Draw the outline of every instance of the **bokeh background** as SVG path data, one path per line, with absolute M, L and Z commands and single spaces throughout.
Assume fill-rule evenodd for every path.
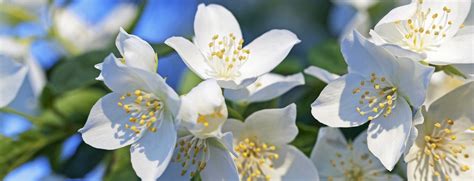
M 39 123 L 14 114 L 0 113 L 0 176 L 5 180 L 102 180 L 133 180 L 137 179 L 130 165 L 127 147 L 114 151 L 97 150 L 83 143 L 77 131 L 84 124 L 91 106 L 99 98 L 108 91 L 103 84 L 94 80 L 98 73 L 92 66 L 102 61 L 109 52 L 117 52 L 114 46 L 114 42 L 118 27 L 122 26 L 129 32 L 137 35 L 150 43 L 160 55 L 158 72 L 167 79 L 168 83 L 181 94 L 185 93 L 201 80 L 188 70 L 180 58 L 161 43 L 171 36 L 192 37 L 194 15 L 199 3 L 217 3 L 223 5 L 233 12 L 240 23 L 245 40 L 252 40 L 270 29 L 290 29 L 303 41 L 295 47 L 287 59 L 273 71 L 285 75 L 303 71 L 308 65 L 314 65 L 324 68 L 333 73 L 342 74 L 346 72 L 346 67 L 339 50 L 338 42 L 343 34 L 354 28 L 366 31 L 392 8 L 408 1 L 380 0 L 361 8 L 355 3 L 343 0 L 219 0 L 89 0 L 0 0 L 0 35 L 31 40 L 30 52 L 46 72 L 49 82 L 40 97 L 43 111 L 39 116 L 49 121 Z M 299 137 L 292 143 L 309 155 L 315 141 L 318 128 L 322 126 L 309 113 L 310 105 L 326 84 L 314 78 L 306 76 L 306 85 L 298 87 L 275 100 L 251 105 L 244 116 L 262 108 L 280 107 L 297 101 Z M 349 139 L 356 136 L 364 127 L 342 130 Z M 362 14 L 368 14 L 369 18 L 362 21 L 354 21 Z M 16 7 L 25 8 L 19 11 Z

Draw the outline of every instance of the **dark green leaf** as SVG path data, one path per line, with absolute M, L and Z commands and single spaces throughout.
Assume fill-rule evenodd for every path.
M 106 152 L 105 150 L 96 149 L 90 146 L 83 142 L 82 142 L 77 149 L 73 156 L 65 162 L 61 168 L 60 173 L 64 175 L 69 178 L 81 178 L 83 177 L 97 166 L 102 160 Z
M 187 70 L 182 78 L 180 82 L 181 82 L 180 87 L 179 85 L 179 90 L 180 94 L 184 94 L 188 93 L 188 92 L 202 81 L 202 79 L 192 72 L 193 71 Z
M 325 69 L 330 72 L 341 75 L 347 73 L 347 64 L 346 64 L 340 51 L 340 47 L 338 42 L 335 40 L 329 40 L 324 43 L 313 48 L 310 52 L 309 56 L 309 60 L 310 64 L 317 66 L 321 68 Z
M 108 163 L 108 167 L 106 172 L 104 178 L 105 181 L 125 180 L 130 181 L 139 180 L 139 179 L 136 175 L 131 165 L 130 158 L 130 153 L 128 148 L 123 148 L 115 151 L 112 153 Z
M 299 130 L 299 132 L 296 138 L 291 144 L 295 146 L 304 153 L 308 156 L 309 156 L 313 148 L 316 141 L 317 136 L 319 128 L 314 125 L 307 124 L 301 123 L 297 123 L 297 126 Z

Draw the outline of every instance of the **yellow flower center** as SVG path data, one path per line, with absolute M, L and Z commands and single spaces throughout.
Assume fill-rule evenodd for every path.
M 239 69 L 248 59 L 250 52 L 248 49 L 243 49 L 244 39 L 236 40 L 235 36 L 232 33 L 227 36 L 220 36 L 216 34 L 212 38 L 211 42 L 208 44 L 210 51 L 207 57 L 207 61 L 208 65 L 213 69 L 208 71 L 208 75 L 225 79 L 230 79 L 241 76 L 240 75 Z
M 209 156 L 208 151 L 208 147 L 206 139 L 201 139 L 191 135 L 184 137 L 180 138 L 176 147 L 176 157 L 172 161 L 181 163 L 182 168 L 181 175 L 183 176 L 191 169 L 190 177 L 194 177 L 197 173 L 203 170 L 206 166 L 207 161 Z
M 273 168 L 273 161 L 279 159 L 279 156 L 276 152 L 276 146 L 257 141 L 256 139 L 251 139 L 247 138 L 235 145 L 235 150 L 238 154 L 238 157 L 234 159 L 237 166 L 238 171 L 242 178 L 249 181 L 254 180 L 262 179 L 269 180 L 270 176 L 264 174 L 263 167 L 268 169 Z
M 398 31 L 404 38 L 399 42 L 395 42 L 402 46 L 410 49 L 414 51 L 419 52 L 429 51 L 439 47 L 442 42 L 445 38 L 447 33 L 452 27 L 453 23 L 449 15 L 451 13 L 451 9 L 449 7 L 445 6 L 439 9 L 423 9 L 423 0 L 418 0 L 418 4 L 415 16 L 410 19 L 402 21 L 396 21 L 395 23 Z M 463 28 L 462 24 L 460 28 Z
M 157 128 L 157 119 L 160 115 L 162 110 L 162 101 L 157 97 L 152 94 L 140 90 L 136 90 L 131 93 L 127 93 L 120 97 L 120 101 L 117 103 L 129 116 L 129 123 L 125 124 L 125 128 L 129 129 L 137 134 L 147 130 L 152 132 L 156 132 Z
M 450 173 L 454 173 L 459 171 L 464 172 L 470 170 L 470 166 L 459 163 L 459 159 L 467 159 L 471 156 L 466 152 L 466 146 L 463 142 L 458 140 L 458 136 L 459 132 L 454 132 L 451 128 L 456 122 L 450 119 L 446 119 L 446 120 L 442 122 L 438 122 L 433 125 L 434 127 L 431 133 L 424 136 L 425 145 L 423 151 L 419 151 L 417 157 L 425 160 L 429 165 L 428 169 L 432 169 L 435 176 L 444 178 L 446 180 L 450 180 Z
M 356 111 L 362 116 L 367 116 L 367 120 L 371 120 L 375 119 L 381 115 L 385 117 L 389 116 L 392 112 L 396 105 L 397 93 L 397 88 L 390 85 L 387 81 L 385 77 L 377 77 L 376 73 L 371 73 L 370 80 L 361 81 L 359 87 L 353 89 L 352 94 L 360 96 L 359 102 L 359 106 L 356 106 Z

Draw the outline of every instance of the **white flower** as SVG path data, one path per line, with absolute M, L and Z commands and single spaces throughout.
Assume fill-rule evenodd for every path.
M 427 62 L 434 64 L 472 64 L 474 61 L 472 50 L 474 39 L 474 27 L 470 26 L 464 27 L 464 22 L 469 12 L 471 4 L 470 0 L 457 0 L 453 1 L 447 0 L 413 0 L 410 4 L 398 7 L 394 9 L 383 18 L 379 22 L 371 33 L 374 41 L 378 44 L 385 44 L 394 53 L 398 56 L 409 56 L 416 59 L 425 58 Z
M 73 53 L 80 53 L 96 49 L 104 48 L 108 46 L 114 35 L 116 34 L 119 27 L 125 27 L 129 26 L 134 18 L 138 8 L 134 5 L 129 3 L 121 3 L 97 23 L 88 22 L 84 19 L 80 17 L 75 13 L 67 8 L 54 10 L 54 27 L 58 34 L 67 44 L 72 46 L 69 50 Z
M 342 44 L 342 52 L 348 66 L 349 73 L 329 83 L 312 105 L 312 115 L 322 123 L 332 127 L 351 127 L 358 126 L 370 121 L 367 138 L 369 150 L 378 158 L 387 169 L 392 170 L 394 166 L 405 149 L 412 125 L 412 113 L 410 105 L 416 108 L 420 107 L 424 101 L 429 81 L 434 69 L 405 58 L 396 58 L 382 47 L 374 45 L 355 31 L 352 39 L 345 39 Z
M 29 46 L 26 45 L 10 37 L 0 36 L 0 61 L 0 107 L 8 106 L 22 112 L 33 114 L 37 113 L 38 107 L 38 99 L 45 84 L 46 80 L 43 70 L 29 51 Z
M 367 148 L 367 143 L 366 139 L 368 133 L 364 132 L 356 137 L 354 141 L 348 143 L 340 130 L 336 128 L 325 127 L 319 129 L 316 144 L 311 154 L 311 159 L 320 173 L 320 179 L 329 181 L 338 180 L 402 180 L 401 177 L 395 174 L 389 174 L 381 163 L 371 154 Z
M 194 38 L 194 44 L 183 37 L 172 37 L 166 40 L 165 43 L 175 49 L 188 67 L 202 79 L 216 79 L 221 87 L 226 88 L 235 89 L 244 87 L 255 81 L 257 77 L 269 72 L 279 64 L 287 55 L 295 44 L 300 42 L 296 35 L 287 30 L 272 30 L 259 37 L 249 44 L 245 46 L 241 31 L 237 21 L 230 11 L 219 5 L 212 4 L 208 5 L 200 4 L 196 13 L 194 24 L 195 37 Z
M 310 66 L 304 70 L 304 74 L 305 73 L 319 79 L 324 82 L 327 83 L 328 83 L 339 78 L 340 78 L 340 76 L 336 74 L 331 73 L 326 70 L 323 69 L 315 66 Z
M 234 138 L 234 143 L 237 156 L 234 160 L 240 175 L 241 180 L 258 180 L 262 179 L 279 180 L 319 180 L 318 172 L 315 167 L 311 162 L 303 153 L 293 146 L 288 144 L 298 135 L 298 130 L 295 123 L 296 117 L 296 105 L 292 104 L 284 108 L 278 109 L 268 109 L 259 111 L 252 114 L 243 122 L 233 119 L 229 119 L 224 125 L 224 130 L 233 132 Z
M 182 105 L 180 111 L 179 118 L 184 129 L 183 133 L 178 140 L 178 144 L 175 149 L 172 161 L 164 174 L 160 179 L 167 180 L 188 180 L 193 177 L 198 173 L 203 180 L 238 180 L 238 174 L 230 153 L 233 149 L 232 144 L 233 138 L 230 132 L 222 134 L 221 127 L 227 119 L 228 112 L 221 89 L 215 80 L 206 80 L 194 88 L 187 94 L 182 97 Z
M 351 36 L 353 30 L 356 30 L 360 32 L 365 35 L 369 33 L 370 27 L 371 25 L 370 16 L 368 12 L 368 9 L 376 4 L 379 1 L 373 0 L 332 0 L 332 2 L 338 5 L 348 5 L 354 7 L 356 11 L 355 15 L 351 18 L 351 19 L 344 27 L 340 36 L 339 36 L 341 41 L 347 35 Z
M 440 71 L 441 72 L 437 72 L 433 73 L 427 93 L 427 96 L 424 104 L 430 104 L 445 94 L 462 85 L 466 82 L 466 80 L 462 78 L 453 76 L 446 75 L 444 72 Z
M 425 122 L 417 126 L 419 133 L 413 145 L 405 156 L 405 160 L 408 164 L 407 173 L 408 180 L 472 180 L 474 177 L 474 170 L 473 166 L 474 160 L 474 116 L 472 106 L 474 95 L 474 82 L 470 82 L 448 93 L 439 99 L 435 101 L 429 106 L 428 111 L 423 110 L 423 114 Z
M 304 77 L 301 73 L 299 73 L 287 76 L 283 76 L 278 74 L 271 73 L 267 73 L 259 77 L 255 82 L 244 88 L 239 89 L 235 90 L 231 89 L 226 89 L 224 92 L 225 97 L 230 100 L 238 102 L 250 103 L 257 102 L 262 102 L 270 100 L 280 96 L 297 86 L 305 84 Z
M 172 156 L 177 137 L 176 118 L 180 105 L 180 99 L 173 89 L 166 84 L 164 79 L 154 72 L 156 60 L 154 51 L 147 43 L 135 36 L 128 36 L 120 33 L 117 45 L 124 58 L 117 59 L 113 54 L 109 55 L 101 66 L 103 81 L 113 92 L 108 94 L 99 100 L 92 108 L 85 126 L 81 130 L 83 140 L 88 144 L 97 148 L 111 150 L 130 145 L 132 166 L 139 177 L 145 180 L 153 180 L 159 177 L 165 170 Z
M 367 11 L 367 10 L 378 2 L 377 0 L 332 0 L 333 3 L 343 5 L 349 5 L 353 7 L 359 11 Z

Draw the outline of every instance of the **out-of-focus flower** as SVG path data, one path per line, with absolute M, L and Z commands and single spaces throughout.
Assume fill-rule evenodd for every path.
M 311 159 L 320 173 L 320 179 L 329 181 L 338 180 L 402 180 L 402 178 L 395 174 L 389 174 L 379 160 L 373 156 L 367 148 L 367 143 L 366 139 L 368 133 L 364 132 L 355 138 L 354 142 L 347 142 L 341 131 L 336 128 L 325 127 L 319 129 L 316 144 L 311 154 Z
M 372 43 L 355 31 L 353 37 L 349 37 L 342 42 L 342 52 L 349 69 L 349 73 L 331 82 L 323 90 L 320 95 L 312 105 L 312 115 L 320 122 L 332 127 L 351 127 L 358 126 L 370 121 L 368 135 L 368 148 L 382 163 L 387 169 L 392 170 L 405 149 L 412 127 L 412 112 L 410 105 L 417 109 L 423 104 L 429 81 L 434 69 L 406 58 L 399 58 L 395 57 L 383 48 Z
M 310 66 L 304 70 L 304 74 L 305 73 L 319 79 L 324 82 L 327 83 L 328 83 L 339 78 L 340 76 L 336 74 L 331 73 L 326 70 L 323 69 L 315 66 Z
M 74 12 L 68 8 L 56 9 L 53 15 L 53 27 L 66 48 L 71 53 L 80 53 L 91 50 L 104 48 L 109 45 L 110 42 L 118 31 L 119 27 L 127 27 L 131 24 L 136 15 L 137 9 L 136 5 L 129 3 L 120 3 L 102 20 L 97 23 L 91 23 L 80 17 Z
M 157 179 L 165 170 L 172 156 L 177 137 L 176 118 L 180 105 L 180 99 L 173 89 L 166 84 L 164 79 L 156 73 L 156 61 L 155 54 L 151 46 L 144 41 L 135 36 L 130 36 L 122 31 L 117 38 L 117 46 L 124 58 L 117 58 L 112 54 L 107 57 L 101 66 L 103 81 L 113 92 L 101 98 L 93 107 L 86 123 L 83 128 L 78 131 L 82 133 L 83 140 L 88 144 L 97 148 L 111 150 L 130 145 L 132 166 L 139 177 L 145 180 Z
M 36 61 L 29 51 L 29 46 L 25 41 L 24 43 L 11 37 L 1 36 L 0 37 L 0 107 L 8 106 L 22 112 L 30 114 L 36 114 L 38 107 L 38 98 L 45 84 L 46 80 L 43 70 Z
M 193 177 L 198 173 L 203 180 L 238 180 L 239 177 L 235 166 L 232 159 L 231 152 L 233 150 L 232 141 L 232 133 L 229 132 L 222 134 L 221 130 L 222 126 L 227 119 L 227 109 L 221 89 L 215 80 L 206 80 L 194 88 L 187 94 L 182 97 L 182 105 L 180 110 L 179 119 L 184 130 L 180 136 L 172 161 L 163 175 L 160 179 L 167 180 L 188 180 Z
M 474 39 L 474 27 L 470 26 L 464 27 L 464 22 L 469 12 L 471 4 L 470 0 L 445 1 L 435 0 L 413 0 L 410 4 L 398 7 L 389 12 L 385 17 L 380 20 L 371 33 L 374 42 L 385 46 L 393 53 L 398 56 L 408 56 L 416 59 L 421 58 L 426 58 L 425 61 L 429 63 L 442 65 L 449 64 L 472 64 L 474 61 L 472 50 Z
M 355 8 L 356 12 L 355 14 L 352 18 L 345 26 L 340 36 L 340 40 L 341 40 L 346 36 L 351 36 L 353 30 L 357 30 L 363 34 L 368 34 L 370 29 L 371 24 L 370 17 L 368 11 L 368 9 L 377 3 L 379 1 L 373 0 L 332 0 L 333 3 L 340 5 L 348 5 Z
M 193 72 L 203 79 L 215 79 L 222 88 L 237 89 L 247 86 L 255 81 L 257 77 L 269 72 L 279 64 L 287 55 L 295 44 L 300 42 L 296 35 L 287 30 L 272 30 L 259 37 L 249 44 L 244 47 L 244 42 L 239 24 L 233 15 L 225 8 L 219 5 L 212 4 L 208 5 L 200 4 L 195 17 L 194 28 L 195 33 L 194 44 L 183 37 L 172 37 L 166 40 L 165 43 L 175 49 L 186 64 Z
M 416 126 L 419 131 L 419 135 L 405 157 L 405 161 L 408 163 L 407 172 L 407 178 L 410 180 L 471 180 L 474 176 L 474 171 L 472 163 L 474 163 L 474 147 L 473 143 L 474 139 L 474 114 L 472 110 L 472 99 L 474 96 L 474 82 L 469 82 L 462 86 L 455 89 L 432 103 L 427 110 L 423 110 L 424 123 Z
M 296 105 L 292 104 L 284 108 L 278 109 L 268 109 L 259 111 L 252 114 L 243 122 L 233 119 L 229 119 L 224 125 L 224 130 L 233 132 L 234 138 L 234 143 L 237 156 L 234 160 L 240 175 L 241 180 L 258 180 L 262 179 L 271 180 L 319 180 L 318 172 L 315 167 L 311 162 L 303 153 L 293 146 L 288 144 L 298 135 L 298 130 L 295 123 L 296 117 Z
M 267 73 L 259 77 L 255 82 L 244 88 L 239 89 L 235 90 L 230 89 L 226 89 L 224 93 L 225 97 L 230 100 L 238 102 L 246 103 L 261 102 L 270 100 L 280 96 L 295 87 L 301 85 L 305 84 L 303 73 L 299 73 L 287 76 L 283 76 L 278 74 L 271 73 Z

